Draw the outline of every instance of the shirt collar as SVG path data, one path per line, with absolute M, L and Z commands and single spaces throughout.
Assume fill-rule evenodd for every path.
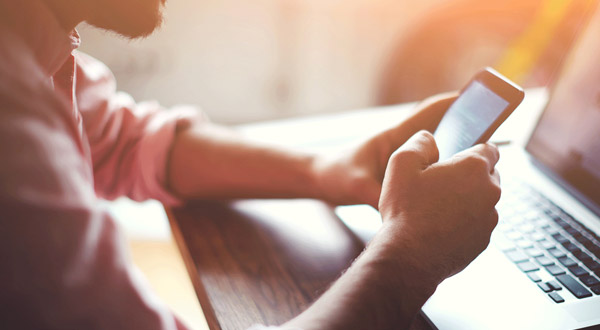
M 80 44 L 80 37 L 76 30 L 67 31 L 62 27 L 54 14 L 42 0 L 12 0 L 10 1 L 0 1 L 0 10 L 5 11 L 0 16 L 10 30 L 24 41 L 26 45 L 30 48 L 41 68 L 45 70 L 47 75 L 51 76 L 55 74 L 71 54 Z

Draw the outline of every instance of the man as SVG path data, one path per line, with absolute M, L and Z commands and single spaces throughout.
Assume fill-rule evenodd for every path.
M 125 195 L 137 200 L 155 198 L 172 205 L 189 198 L 298 197 L 320 198 L 335 204 L 367 203 L 379 208 L 384 220 L 383 227 L 359 258 L 312 307 L 282 327 L 309 329 L 381 329 L 406 327 L 422 305 L 443 279 L 461 270 L 485 248 L 498 217 L 494 207 L 500 196 L 499 177 L 494 168 L 499 156 L 496 147 L 482 144 L 439 164 L 437 148 L 429 131 L 434 130 L 452 97 L 438 98 L 422 105 L 404 122 L 378 135 L 341 157 L 323 158 L 247 143 L 188 109 L 162 110 L 157 104 L 136 104 L 126 95 L 116 93 L 114 79 L 104 65 L 74 50 L 80 42 L 74 26 L 83 21 L 133 38 L 148 35 L 160 24 L 162 0 L 0 0 L 0 210 L 0 327 L 5 328 L 60 329 L 186 329 L 150 291 L 131 264 L 114 222 L 97 204 L 97 197 L 114 198 Z

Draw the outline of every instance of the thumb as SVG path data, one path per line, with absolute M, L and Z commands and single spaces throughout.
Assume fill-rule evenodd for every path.
M 395 151 L 390 160 L 392 167 L 396 168 L 401 167 L 407 170 L 423 170 L 432 164 L 438 161 L 439 157 L 439 152 L 434 138 L 432 134 L 423 130 L 418 132 L 411 137 L 399 148 Z
M 426 130 L 430 132 L 434 132 L 439 124 L 442 118 L 450 106 L 456 99 L 456 93 L 445 93 L 427 99 L 417 106 L 414 113 L 405 120 L 395 127 L 387 132 L 388 140 L 392 141 L 394 150 L 402 144 L 406 142 L 409 137 L 418 132 L 418 130 Z
M 411 137 L 401 146 L 391 156 L 387 166 L 382 187 L 382 194 L 379 201 L 380 209 L 385 208 L 384 204 L 397 199 L 407 192 L 407 188 L 411 186 L 411 182 L 419 177 L 423 170 L 424 170 L 439 159 L 438 149 L 432 134 L 426 131 L 420 131 Z

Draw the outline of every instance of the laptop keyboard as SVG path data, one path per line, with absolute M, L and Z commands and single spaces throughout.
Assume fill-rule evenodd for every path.
M 565 302 L 563 290 L 567 290 L 578 299 L 584 299 L 600 294 L 600 238 L 594 233 L 540 193 L 524 183 L 511 182 L 507 184 L 503 183 L 503 196 L 498 206 L 500 221 L 492 239 L 494 243 L 540 290 L 556 303 Z

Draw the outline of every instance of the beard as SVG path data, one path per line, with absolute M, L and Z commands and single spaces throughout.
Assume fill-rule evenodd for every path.
M 91 25 L 114 32 L 121 35 L 132 39 L 146 37 L 151 34 L 161 26 L 163 21 L 163 9 L 167 0 L 95 0 L 96 6 L 91 17 L 86 21 Z

